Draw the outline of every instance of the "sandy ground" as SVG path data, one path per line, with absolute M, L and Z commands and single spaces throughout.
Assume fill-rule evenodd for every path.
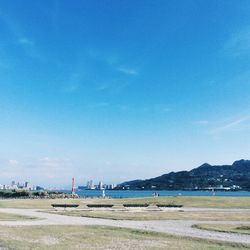
M 36 209 L 26 209 L 4 208 L 0 208 L 0 212 L 12 213 L 40 218 L 40 220 L 14 221 L 0 221 L 0 225 L 17 226 L 42 225 L 99 225 L 130 228 L 135 229 L 149 230 L 151 231 L 160 232 L 178 235 L 187 236 L 210 239 L 214 240 L 218 240 L 241 243 L 246 243 L 250 244 L 250 235 L 237 234 L 233 233 L 226 233 L 209 231 L 192 228 L 192 225 L 196 224 L 211 223 L 216 223 L 212 221 L 177 220 L 147 221 L 116 220 L 94 218 L 80 217 L 67 216 L 48 213 L 42 212 Z M 216 221 L 217 224 L 249 224 L 249 222 L 235 221 Z M 209 209 L 189 209 L 192 211 L 206 211 Z M 239 209 L 234 209 L 234 211 L 242 211 Z M 231 210 L 223 209 L 225 211 L 233 211 Z

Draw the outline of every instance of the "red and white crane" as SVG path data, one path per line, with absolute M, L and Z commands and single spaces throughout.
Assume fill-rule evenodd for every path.
M 72 195 L 76 194 L 75 193 L 75 188 L 76 190 L 75 185 L 75 181 L 73 176 L 72 181 Z

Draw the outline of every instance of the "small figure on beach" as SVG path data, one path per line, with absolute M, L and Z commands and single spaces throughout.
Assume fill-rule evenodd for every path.
M 151 195 L 153 195 L 153 197 L 158 197 L 159 195 L 159 193 L 155 192 Z

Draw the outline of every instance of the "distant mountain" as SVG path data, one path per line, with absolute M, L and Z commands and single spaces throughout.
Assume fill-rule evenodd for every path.
M 117 187 L 118 189 L 147 190 L 202 190 L 206 189 L 229 190 L 250 190 L 250 160 L 240 160 L 235 162 L 231 165 L 215 165 L 213 166 L 207 163 L 205 163 L 200 166 L 189 171 L 170 172 L 161 176 L 149 179 L 143 180 L 137 180 L 129 181 L 122 183 Z

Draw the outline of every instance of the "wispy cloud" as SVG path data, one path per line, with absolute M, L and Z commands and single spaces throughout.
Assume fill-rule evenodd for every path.
M 108 89 L 111 88 L 112 84 L 110 83 L 99 83 L 101 84 L 97 84 L 97 86 L 95 88 L 96 91 L 103 91 Z
M 227 118 L 215 121 L 211 120 L 198 120 L 193 122 L 193 124 L 199 126 L 205 130 L 207 134 L 215 136 L 221 135 L 225 133 L 230 133 L 240 131 L 250 130 L 250 115 L 244 115 L 240 116 L 238 115 L 232 118 Z
M 171 110 L 166 104 L 162 104 L 156 103 L 158 104 L 152 104 L 154 105 L 145 108 L 144 110 L 148 112 L 159 114 L 164 114 L 170 112 Z
M 245 55 L 249 55 L 250 53 L 250 27 L 235 33 L 231 35 L 231 36 L 226 43 L 224 47 L 224 51 L 228 53 L 230 53 L 230 55 L 236 56 Z
M 66 87 L 65 85 L 63 89 L 65 91 L 63 92 L 72 93 L 77 92 L 79 90 L 80 86 L 79 82 L 71 82 L 67 84 L 66 83 Z
M 118 71 L 128 75 L 137 75 L 138 73 L 138 71 L 132 67 L 126 66 L 123 65 L 122 61 L 123 61 L 121 57 L 117 55 L 111 53 L 108 55 L 95 49 L 91 49 L 87 50 L 87 53 L 90 58 L 95 60 L 96 61 L 102 62 L 107 65 L 108 65 L 115 70 L 119 70 Z
M 46 156 L 36 159 L 24 159 L 19 161 L 12 159 L 8 160 L 4 159 L 0 159 L 1 168 L 2 172 L 0 176 L 0 181 L 6 183 L 6 180 L 20 180 L 21 182 L 31 180 L 32 184 L 38 184 L 42 185 L 50 180 L 54 183 L 60 183 L 64 179 L 70 178 L 72 170 L 73 163 L 72 163 L 71 159 L 65 158 Z M 31 179 L 31 171 L 32 173 L 32 181 Z M 36 179 L 36 183 L 33 182 Z M 57 174 L 60 173 L 60 175 Z
M 11 165 L 17 165 L 19 162 L 17 160 L 11 159 L 7 161 L 9 162 L 8 163 Z
M 69 77 L 68 81 L 64 84 L 63 89 L 64 92 L 71 93 L 77 92 L 81 87 L 83 79 L 82 80 L 83 76 L 81 73 L 76 73 L 74 72 L 70 74 Z
M 18 173 L 20 173 L 21 166 L 17 160 L 13 159 L 6 159 L 0 158 L 1 172 L 0 178 L 5 179 L 10 179 L 18 176 Z
M 1 12 L 0 13 L 0 19 L 5 25 L 9 31 L 14 41 L 13 45 L 14 44 L 16 44 L 20 46 L 27 55 L 33 58 L 40 59 L 40 60 L 44 58 L 42 54 L 38 51 L 37 46 L 35 46 L 34 40 L 30 38 L 30 37 L 24 30 L 20 24 L 20 22 L 19 22 L 12 17 L 10 17 Z
M 111 66 L 115 66 L 119 65 L 119 63 L 120 59 L 118 55 L 112 53 L 108 54 L 102 52 L 104 51 L 99 51 L 98 49 L 94 48 L 90 48 L 88 49 L 87 50 L 87 56 L 93 60 L 97 61 L 102 62 Z
M 136 70 L 131 68 L 119 67 L 118 70 L 119 71 L 127 75 L 138 75 L 138 72 Z
M 18 43 L 22 45 L 29 46 L 33 46 L 34 44 L 34 42 L 26 37 L 22 37 L 18 39 Z
M 67 165 L 70 161 L 71 160 L 66 158 L 50 157 L 46 156 L 41 158 L 37 161 L 38 166 L 43 167 L 48 167 L 56 169 L 61 169 L 65 164 Z
M 136 78 L 132 77 L 138 75 L 138 71 L 129 65 L 129 63 L 125 62 L 121 56 L 116 54 L 111 51 L 107 52 L 101 51 L 95 48 L 92 48 L 87 50 L 86 54 L 92 65 L 97 64 L 97 67 L 101 69 L 99 74 L 95 80 L 94 87 L 93 91 L 106 91 L 112 94 L 118 94 L 127 87 L 131 85 Z
M 25 36 L 20 36 L 22 37 L 17 38 L 17 43 L 25 52 L 29 57 L 43 61 L 44 59 L 44 55 L 41 54 L 37 48 L 36 44 L 35 43 L 32 39 Z
M 1 158 L 0 161 L 1 166 L 4 167 L 4 166 L 8 167 L 16 165 L 19 163 L 17 160 L 13 159 L 5 159 Z
M 96 91 L 108 91 L 116 94 L 119 93 L 125 88 L 130 85 L 130 82 L 127 80 L 122 79 L 118 78 L 114 78 L 110 80 L 102 83 L 97 84 L 95 88 L 93 89 Z
M 205 120 L 197 120 L 199 121 L 195 121 L 194 124 L 199 125 L 208 125 L 209 123 L 209 121 Z
M 236 130 L 240 130 L 246 128 L 246 126 L 245 126 L 250 120 L 250 115 L 249 115 L 247 116 L 246 116 L 231 120 L 231 121 L 224 122 L 223 124 L 219 125 L 216 127 L 210 130 L 210 134 L 216 134 L 228 131 Z M 247 128 L 249 128 L 248 125 Z

